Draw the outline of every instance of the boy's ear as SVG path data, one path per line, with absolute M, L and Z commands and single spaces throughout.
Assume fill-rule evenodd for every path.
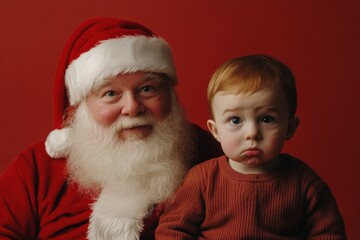
M 207 126 L 209 130 L 212 134 L 215 139 L 220 142 L 216 126 L 215 121 L 211 119 L 207 120 Z
M 287 132 L 286 139 L 287 140 L 291 139 L 294 134 L 300 123 L 300 119 L 298 117 L 294 116 L 292 120 L 290 120 Z

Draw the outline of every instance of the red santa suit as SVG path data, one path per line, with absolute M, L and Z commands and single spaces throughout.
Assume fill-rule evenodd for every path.
M 98 81 L 108 76 L 113 76 L 119 73 L 141 71 L 160 72 L 165 74 L 176 82 L 176 73 L 169 47 L 165 41 L 140 24 L 119 19 L 105 18 L 95 18 L 87 21 L 74 31 L 65 47 L 61 57 L 55 81 L 54 97 L 55 103 L 55 130 L 50 133 L 47 139 L 29 147 L 17 156 L 0 178 L 0 239 L 86 239 L 88 235 L 89 218 L 92 213 L 91 206 L 92 200 L 79 192 L 75 184 L 69 184 L 66 173 L 67 132 L 63 125 L 63 119 L 69 106 L 76 106 Z M 213 139 L 211 135 L 198 127 L 192 126 L 198 143 L 192 164 L 223 154 L 219 146 Z M 152 239 L 162 208 L 159 204 L 154 207 L 152 212 L 144 220 L 140 239 Z
M 44 141 L 31 146 L 17 156 L 0 178 L 0 239 L 86 239 L 87 235 L 89 219 L 91 212 L 90 206 L 91 200 L 79 194 L 75 185 L 69 185 L 65 176 L 66 159 L 54 159 L 49 156 L 45 150 Z M 194 161 L 202 161 L 207 159 L 211 156 L 215 156 L 221 154 L 219 146 L 208 133 L 195 126 L 194 130 L 199 141 L 198 150 L 198 156 L 194 156 Z M 162 204 L 154 207 L 152 214 L 144 220 L 144 228 L 142 232 L 141 239 L 153 239 L 154 230 L 157 225 L 159 216 L 162 211 Z

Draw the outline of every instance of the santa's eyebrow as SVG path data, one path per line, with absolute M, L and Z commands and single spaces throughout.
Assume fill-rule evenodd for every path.
M 155 72 L 150 72 L 145 74 L 144 73 L 143 81 L 150 80 L 158 82 L 162 82 L 166 80 L 165 76 L 163 74 L 153 73 Z
M 91 90 L 93 92 L 97 92 L 106 86 L 109 85 L 109 84 L 111 80 L 110 78 L 106 78 L 106 79 L 101 80 L 103 81 L 96 82 L 93 86 Z
M 148 72 L 146 73 L 145 73 L 142 80 L 143 82 L 148 81 L 152 81 L 158 83 L 166 82 L 167 78 L 168 77 L 164 74 L 156 73 L 152 72 Z M 100 91 L 100 90 L 108 85 L 109 85 L 112 80 L 113 77 L 110 77 L 106 78 L 101 81 L 96 82 L 92 88 L 91 90 L 93 93 L 96 92 Z

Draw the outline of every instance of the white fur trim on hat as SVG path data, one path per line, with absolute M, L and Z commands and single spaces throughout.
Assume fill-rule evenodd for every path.
M 51 132 L 50 133 L 47 138 L 45 142 L 45 147 L 46 151 L 50 157 L 54 158 L 58 158 L 67 157 L 68 153 L 68 140 L 69 130 L 68 128 L 65 128 L 61 129 L 56 129 Z
M 125 73 L 139 71 L 143 71 L 158 72 L 166 74 L 171 78 L 176 80 L 176 72 L 169 45 L 161 38 L 156 37 L 136 36 L 126 36 L 124 37 L 111 39 L 102 41 L 97 45 L 88 51 L 83 53 L 76 59 L 72 61 L 66 71 L 65 77 L 65 81 L 69 94 L 70 105 L 75 105 L 81 101 L 91 90 L 93 86 L 108 77 L 115 76 L 120 73 Z

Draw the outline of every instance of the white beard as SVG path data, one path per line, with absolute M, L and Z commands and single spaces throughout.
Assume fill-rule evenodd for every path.
M 90 239 L 138 239 L 143 226 L 143 220 L 153 205 L 166 199 L 173 193 L 184 176 L 193 153 L 192 149 L 193 143 L 188 124 L 185 120 L 177 102 L 173 99 L 172 110 L 168 117 L 163 121 L 159 123 L 150 116 L 134 117 L 122 117 L 110 127 L 104 127 L 97 124 L 88 111 L 86 104 L 82 103 L 75 114 L 74 119 L 70 125 L 70 147 L 67 170 L 70 181 L 76 182 L 83 193 L 95 196 L 100 193 L 96 201 L 92 206 L 93 210 L 90 221 L 88 234 Z M 127 140 L 119 140 L 118 133 L 120 128 L 150 123 L 153 127 L 153 131 L 150 136 L 142 139 L 137 136 Z

